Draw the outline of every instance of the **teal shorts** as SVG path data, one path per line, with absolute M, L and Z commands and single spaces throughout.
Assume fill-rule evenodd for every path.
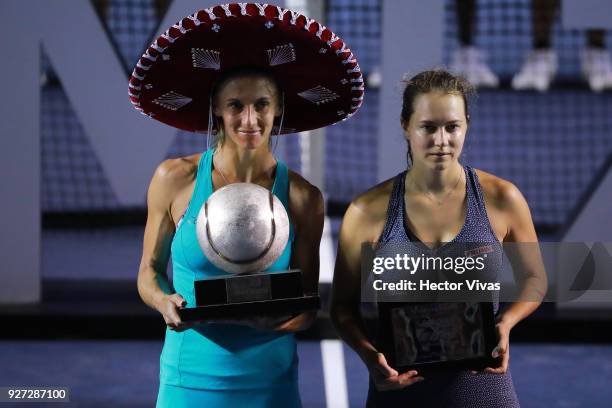
M 225 390 L 213 390 L 189 388 L 160 384 L 156 408 L 192 408 L 196 407 L 217 408 L 235 407 L 274 408 L 302 408 L 297 382 L 292 382 L 285 385 L 261 389 L 235 390 L 231 389 Z

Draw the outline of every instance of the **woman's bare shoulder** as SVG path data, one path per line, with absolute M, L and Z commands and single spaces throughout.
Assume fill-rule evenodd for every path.
M 291 209 L 297 212 L 302 212 L 315 210 L 317 211 L 323 207 L 323 197 L 320 189 L 312 184 L 299 174 L 289 169 L 288 173 L 289 183 L 289 198 Z
M 524 201 L 524 197 L 518 188 L 511 182 L 502 178 L 481 170 L 475 169 L 478 176 L 479 182 L 487 201 L 498 209 L 503 210 L 513 206 Z
M 320 193 L 319 188 L 315 186 L 298 173 L 288 168 L 288 175 L 290 187 L 294 192 L 307 195 Z
M 351 242 L 356 243 L 369 242 L 373 242 L 377 240 L 382 232 L 386 221 L 389 201 L 393 187 L 394 179 L 389 179 L 371 188 L 358 196 L 352 201 L 344 215 L 341 230 L 341 240 L 346 243 Z
M 351 203 L 350 207 L 363 216 L 371 220 L 386 219 L 387 209 L 395 178 L 391 178 L 378 184 L 357 196 Z
M 344 215 L 341 230 L 341 235 L 347 239 L 356 242 L 372 242 L 378 239 L 384 227 L 387 216 L 387 212 L 389 200 L 393 186 L 393 178 L 379 184 L 359 195 L 352 201 Z
M 176 197 L 177 197 L 194 182 L 197 172 L 198 165 L 201 154 L 194 155 L 177 158 L 167 159 L 158 165 L 149 186 L 148 197 L 149 206 L 154 205 L 158 205 L 164 208 L 169 208 Z
M 153 181 L 158 183 L 160 186 L 173 187 L 179 187 L 192 182 L 196 175 L 199 161 L 201 154 L 196 154 L 194 155 L 170 159 L 165 160 L 159 164 L 154 174 Z

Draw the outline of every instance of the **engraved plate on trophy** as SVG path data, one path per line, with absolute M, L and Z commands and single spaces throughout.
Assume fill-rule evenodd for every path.
M 233 279 L 225 279 L 226 287 L 227 299 L 229 303 L 234 303 L 250 301 L 258 301 L 271 299 L 270 274 L 256 274 L 258 275 L 245 276 L 246 279 L 233 278 Z

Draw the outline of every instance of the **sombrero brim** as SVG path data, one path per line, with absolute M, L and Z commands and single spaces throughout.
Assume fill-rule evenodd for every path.
M 246 65 L 268 67 L 283 88 L 285 97 L 284 123 L 280 133 L 291 133 L 324 127 L 352 116 L 361 107 L 364 91 L 364 83 L 356 58 L 341 39 L 323 25 L 300 14 L 277 6 L 241 3 L 217 6 L 202 10 L 184 18 L 161 35 L 148 49 L 136 65 L 129 82 L 129 95 L 134 106 L 141 112 L 169 125 L 188 131 L 205 132 L 208 128 L 208 113 L 211 88 L 221 73 L 228 69 Z

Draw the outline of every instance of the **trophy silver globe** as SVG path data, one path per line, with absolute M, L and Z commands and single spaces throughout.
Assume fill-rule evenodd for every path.
M 196 223 L 196 233 L 199 244 L 205 255 L 215 266 L 229 273 L 238 274 L 264 271 L 278 259 L 284 250 L 289 238 L 289 219 L 283 204 L 272 192 L 258 185 L 250 183 L 234 183 L 223 187 L 214 192 L 200 209 Z

